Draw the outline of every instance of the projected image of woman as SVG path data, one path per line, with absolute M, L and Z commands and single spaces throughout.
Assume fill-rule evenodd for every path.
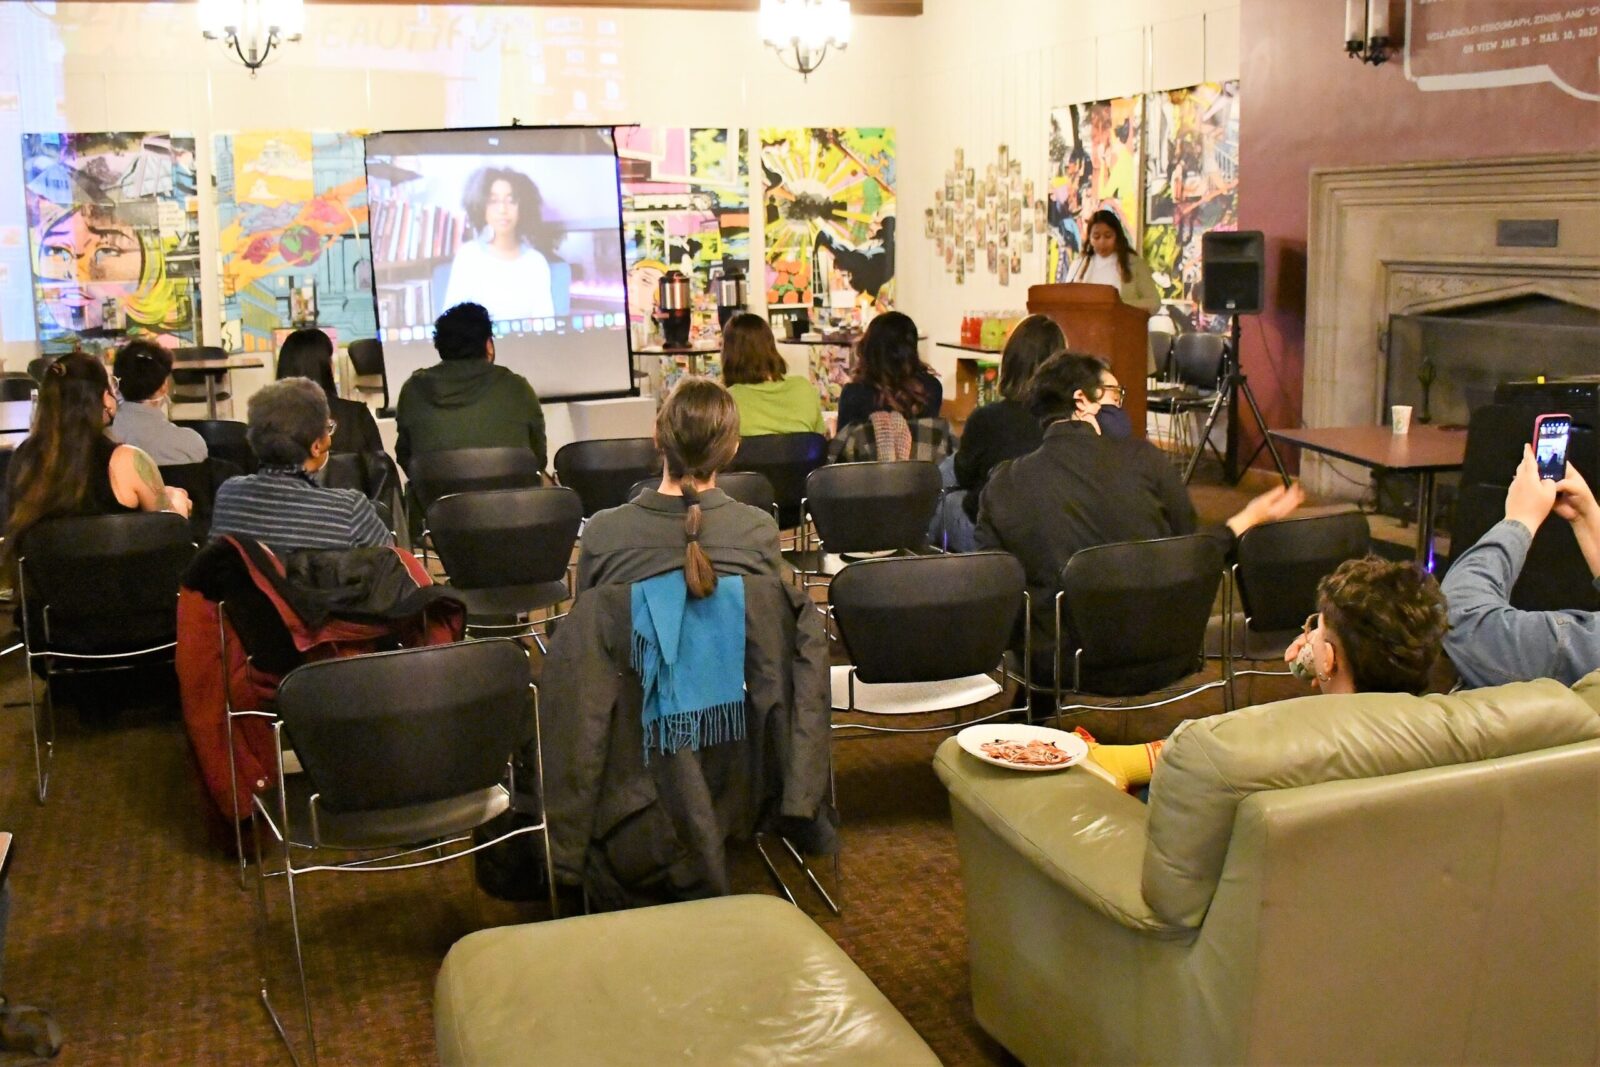
M 542 199 L 536 184 L 528 176 L 512 168 L 490 166 L 477 169 L 468 180 L 462 200 L 473 239 L 464 241 L 453 262 L 441 307 L 451 307 L 464 302 L 475 302 L 485 307 L 494 321 L 551 316 L 555 315 L 550 266 L 543 249 L 549 248 L 551 235 L 542 218 Z

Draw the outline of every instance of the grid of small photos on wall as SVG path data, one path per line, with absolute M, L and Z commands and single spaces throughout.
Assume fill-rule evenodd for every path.
M 925 209 L 924 224 L 925 236 L 935 241 L 937 254 L 957 284 L 964 284 L 968 273 L 983 270 L 998 277 L 1000 285 L 1009 285 L 1012 277 L 1022 273 L 1022 255 L 1034 251 L 1035 236 L 1045 233 L 1046 217 L 1044 200 L 1035 198 L 1035 182 L 1022 177 L 1021 162 L 1011 159 L 1008 145 L 999 145 L 995 160 L 984 165 L 983 172 L 966 165 L 964 148 L 955 148 L 952 168 L 946 171 L 943 187 L 934 191 L 934 207 Z

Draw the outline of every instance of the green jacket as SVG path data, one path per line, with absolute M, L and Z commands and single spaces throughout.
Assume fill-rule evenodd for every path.
M 544 420 L 538 397 L 526 379 L 508 369 L 485 360 L 450 360 L 416 371 L 401 388 L 396 410 L 397 432 L 396 457 L 402 468 L 408 468 L 412 455 L 455 449 L 489 447 L 529 447 L 543 470 L 547 460 Z

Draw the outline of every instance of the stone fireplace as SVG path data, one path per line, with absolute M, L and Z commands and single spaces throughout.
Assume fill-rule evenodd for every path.
M 1404 358 L 1409 337 L 1391 335 L 1391 320 L 1401 335 L 1420 320 L 1497 319 L 1496 330 L 1525 325 L 1530 333 L 1524 359 L 1501 360 L 1474 372 L 1479 378 L 1505 370 L 1507 378 L 1568 372 L 1582 365 L 1586 339 L 1564 355 L 1560 370 L 1539 354 L 1550 350 L 1532 339 L 1568 323 L 1581 328 L 1600 312 L 1600 153 L 1573 157 L 1550 157 L 1324 170 L 1312 174 L 1304 407 L 1306 426 L 1368 425 L 1386 422 L 1390 391 L 1418 393 L 1421 387 L 1398 367 L 1391 377 L 1388 353 Z M 1355 497 L 1370 476 L 1365 470 L 1310 454 L 1301 456 L 1306 487 L 1318 495 Z M 1457 380 L 1432 386 L 1430 398 L 1439 400 L 1435 422 L 1462 422 L 1484 384 L 1464 372 Z M 1600 346 L 1590 351 L 1588 373 L 1600 373 Z M 1433 322 L 1435 329 L 1449 331 L 1450 322 Z

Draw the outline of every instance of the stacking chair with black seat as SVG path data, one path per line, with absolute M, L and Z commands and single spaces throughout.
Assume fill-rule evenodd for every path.
M 545 811 L 537 690 L 530 684 L 527 651 L 511 640 L 464 642 L 323 661 L 291 670 L 278 689 L 276 713 L 255 712 L 271 722 L 278 761 L 276 783 L 253 797 L 251 814 L 256 850 L 258 916 L 266 931 L 268 877 L 285 879 L 291 932 L 311 1064 L 318 1058 L 299 922 L 298 881 L 312 872 L 368 874 L 429 866 L 468 856 L 520 835 L 540 834 L 553 917 L 557 909 Z M 513 756 L 530 738 L 539 817 L 474 845 L 473 833 L 512 809 L 517 788 Z M 281 1038 L 294 1050 L 272 1003 L 263 967 L 261 997 Z M 285 776 L 283 756 L 291 745 L 304 775 Z M 263 858 L 263 838 L 277 845 L 270 870 Z M 323 850 L 364 854 L 352 860 L 324 857 Z
M 188 464 L 162 465 L 159 469 L 164 485 L 183 489 L 189 496 L 192 506 L 189 521 L 197 542 L 204 542 L 209 535 L 216 491 L 228 478 L 243 474 L 243 470 L 235 464 L 219 457 L 209 457 L 204 461 Z
M 232 420 L 203 419 L 199 420 L 175 420 L 174 425 L 186 427 L 197 432 L 206 443 L 208 455 L 231 463 L 247 474 L 255 473 L 258 468 L 258 461 L 248 442 L 248 427 L 246 423 Z
M 485 448 L 455 449 L 418 454 L 411 459 L 407 493 L 411 503 L 410 518 L 422 527 L 413 538 L 413 543 L 425 563 L 428 534 L 425 521 L 429 510 L 436 500 L 451 494 L 537 487 L 543 484 L 543 475 L 532 450 L 519 447 L 489 447 Z
M 807 480 L 811 472 L 827 464 L 827 439 L 818 433 L 789 433 L 751 436 L 742 438 L 730 468 L 764 475 L 771 486 L 778 509 L 777 513 L 780 529 L 789 530 L 800 525 Z
M 1186 462 L 1189 450 L 1203 451 L 1208 445 L 1221 463 L 1222 458 L 1210 441 L 1190 440 L 1199 433 L 1194 414 L 1209 407 L 1219 389 L 1228 354 L 1228 339 L 1221 335 L 1203 332 L 1178 334 L 1173 340 L 1168 365 L 1170 378 L 1178 388 L 1153 394 L 1146 399 L 1147 412 L 1169 415 L 1169 446 Z
M 176 616 L 179 582 L 195 551 L 189 521 L 176 513 L 137 513 L 48 519 L 24 531 L 17 546 L 18 592 L 26 658 L 39 802 L 46 800 L 55 729 L 51 680 L 58 675 L 129 669 L 160 656 L 169 657 L 176 645 Z M 42 718 L 33 680 L 36 670 L 45 684 Z
M 361 339 L 350 342 L 347 351 L 355 377 L 352 386 L 353 391 L 364 400 L 371 396 L 381 396 L 382 400 L 379 414 L 386 417 L 393 414 L 390 404 L 385 360 L 381 342 L 376 339 Z
M 1004 660 L 1015 624 L 1027 617 L 1028 603 L 1024 568 L 1016 558 L 1002 551 L 963 554 L 895 557 L 852 562 L 835 575 L 828 591 L 833 617 L 851 664 L 848 676 L 848 714 L 864 713 L 855 703 L 856 680 L 868 684 L 948 681 L 988 674 L 1004 688 L 1009 677 Z M 1020 711 L 1028 713 L 1026 686 L 1022 687 L 1023 704 L 962 722 L 913 728 L 834 721 L 833 730 L 915 733 L 957 729 Z M 1023 662 L 1031 662 L 1031 641 L 1027 641 Z
M 398 469 L 392 458 L 382 452 L 361 453 L 347 452 L 330 454 L 318 477 L 319 482 L 326 487 L 356 489 L 369 498 L 387 527 L 398 536 L 396 519 L 404 512 L 399 508 L 400 487 Z
M 659 477 L 662 469 L 661 456 L 652 438 L 619 438 L 570 442 L 558 450 L 553 460 L 556 477 L 560 484 L 577 492 L 583 503 L 584 518 L 627 502 L 630 488 L 637 482 L 652 475 Z
M 778 507 L 772 485 L 764 475 L 747 471 L 721 471 L 716 476 L 716 486 L 737 502 L 752 506 L 778 517 Z M 631 502 L 646 489 L 654 489 L 660 484 L 661 478 L 657 476 L 638 480 L 628 491 L 627 500 Z
M 37 391 L 39 383 L 35 378 L 25 373 L 7 372 L 0 375 L 0 402 L 23 401 L 31 399 Z
M 468 635 L 480 636 L 531 637 L 546 651 L 539 625 L 550 622 L 551 615 L 536 621 L 532 614 L 553 608 L 573 596 L 569 565 L 583 515 L 581 501 L 574 491 L 563 486 L 450 494 L 435 501 L 427 512 L 427 524 L 434 550 L 445 568 L 451 590 L 466 604 Z
M 198 404 L 207 405 L 209 414 L 213 414 L 212 404 L 231 400 L 231 393 L 227 388 L 217 388 L 214 372 L 181 369 L 182 363 L 210 360 L 222 360 L 227 358 L 227 354 L 222 348 L 214 346 L 175 347 L 172 351 L 174 366 L 169 403 L 174 404 Z
M 913 460 L 832 464 L 816 469 L 807 477 L 802 516 L 815 528 L 816 542 L 813 548 L 808 526 L 802 526 L 801 548 L 784 555 L 796 572 L 802 590 L 820 583 L 826 555 L 928 550 L 928 530 L 942 490 L 942 478 L 934 463 Z
M 1225 620 L 1233 637 L 1237 637 L 1233 659 L 1254 660 L 1279 659 L 1301 632 L 1306 618 L 1317 611 L 1318 582 L 1345 561 L 1364 557 L 1371 548 L 1371 535 L 1366 516 L 1354 507 L 1329 514 L 1295 516 L 1254 526 L 1237 541 L 1231 573 L 1243 614 L 1242 631 L 1231 619 Z M 1288 674 L 1288 670 L 1235 670 L 1231 659 L 1228 665 L 1230 682 L 1237 676 Z
M 1207 626 L 1223 575 L 1224 551 L 1218 539 L 1200 534 L 1103 545 L 1074 552 L 1062 572 L 1054 606 L 1054 648 L 1055 705 L 1058 721 L 1063 713 L 1115 710 L 1122 721 L 1122 740 L 1132 740 L 1139 732 L 1124 713 L 1164 706 L 1209 690 L 1226 686 L 1225 678 L 1184 686 L 1179 683 L 1204 669 Z M 1143 703 L 1073 704 L 1064 702 L 1070 696 L 1118 698 L 1147 694 L 1161 698 Z

